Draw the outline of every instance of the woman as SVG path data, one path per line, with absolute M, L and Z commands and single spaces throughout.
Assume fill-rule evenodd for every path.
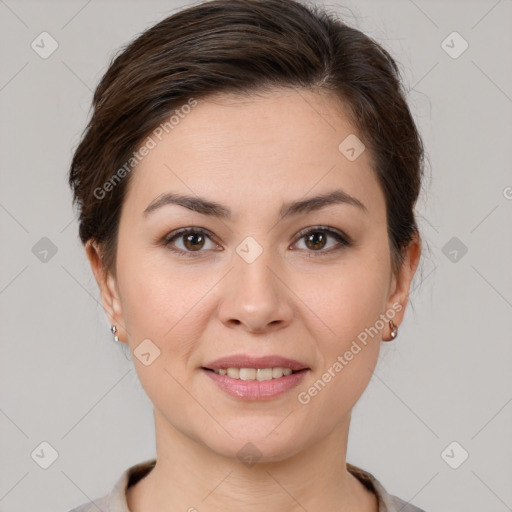
M 394 60 L 377 43 L 324 11 L 291 0 L 214 0 L 182 10 L 144 32 L 115 58 L 94 93 L 94 113 L 72 160 L 69 179 L 80 214 L 80 233 L 116 341 L 129 345 L 140 382 L 154 406 L 156 458 L 128 468 L 108 495 L 73 510 L 79 512 L 96 510 L 121 512 L 222 511 L 241 507 L 245 511 L 329 510 L 371 512 L 422 511 L 387 492 L 372 474 L 345 462 L 351 411 L 368 384 L 379 355 L 380 342 L 394 340 L 404 316 L 411 282 L 420 259 L 421 243 L 414 212 L 422 177 L 422 143 L 405 100 Z

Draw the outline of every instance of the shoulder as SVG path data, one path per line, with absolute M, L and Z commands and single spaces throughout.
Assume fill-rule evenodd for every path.
M 407 502 L 396 496 L 387 494 L 389 500 L 395 508 L 397 511 L 404 512 L 427 512 L 415 506 L 408 502 Z
M 68 512 L 98 512 L 98 510 L 105 511 L 105 512 L 110 510 L 109 505 L 109 495 L 106 495 L 84 504 L 82 504 Z
M 107 494 L 86 503 L 84 503 L 68 512 L 130 512 L 127 505 L 126 498 L 126 491 L 129 486 L 134 484 L 141 478 L 149 473 L 155 465 L 157 459 L 151 459 L 134 465 L 125 470 L 118 479 L 111 491 Z
M 427 512 L 404 500 L 396 496 L 391 495 L 374 475 L 364 470 L 349 463 L 346 463 L 347 470 L 357 478 L 369 489 L 375 493 L 378 499 L 379 507 L 378 512 Z

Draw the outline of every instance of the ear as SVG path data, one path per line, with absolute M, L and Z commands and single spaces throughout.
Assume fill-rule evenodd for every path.
M 395 316 L 391 320 L 397 327 L 402 323 L 408 301 L 411 283 L 419 263 L 421 252 L 421 240 L 417 231 L 408 246 L 403 252 L 404 260 L 398 272 L 393 274 L 390 290 L 390 295 L 388 299 L 386 312 L 392 310 L 396 312 Z M 382 341 L 390 341 L 393 339 L 390 334 Z M 391 330 L 388 323 L 387 331 L 389 334 Z
M 88 240 L 85 245 L 85 251 L 99 289 L 104 310 L 107 316 L 109 323 L 116 326 L 117 330 L 116 334 L 121 342 L 127 341 L 126 331 L 116 279 L 111 273 L 107 272 L 102 263 L 101 250 L 97 243 L 92 240 Z

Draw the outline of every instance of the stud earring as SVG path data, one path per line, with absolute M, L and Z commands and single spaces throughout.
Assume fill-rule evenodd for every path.
M 110 329 L 114 337 L 114 341 L 117 342 L 119 341 L 119 337 L 116 335 L 117 329 L 115 325 L 111 325 L 111 327 Z
M 389 323 L 391 331 L 390 334 L 392 340 L 393 340 L 397 337 L 398 333 L 398 328 L 390 319 Z

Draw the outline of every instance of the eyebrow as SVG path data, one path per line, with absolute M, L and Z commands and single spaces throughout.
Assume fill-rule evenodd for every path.
M 169 192 L 161 195 L 154 199 L 146 208 L 143 213 L 144 218 L 152 212 L 166 205 L 178 205 L 198 213 L 204 215 L 225 219 L 232 219 L 232 214 L 230 209 L 214 201 L 212 201 L 196 196 L 191 196 Z M 318 210 L 329 205 L 338 204 L 344 204 L 351 205 L 359 209 L 365 213 L 368 213 L 366 206 L 359 200 L 339 188 L 330 192 L 300 200 L 286 203 L 282 206 L 279 215 L 281 219 L 303 213 L 307 213 Z

